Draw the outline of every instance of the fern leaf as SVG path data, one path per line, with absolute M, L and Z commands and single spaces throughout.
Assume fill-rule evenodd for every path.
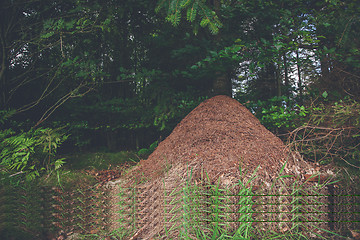
M 194 2 L 191 8 L 188 8 L 187 13 L 187 20 L 191 22 L 193 22 L 195 19 L 197 14 L 197 10 L 198 6 L 197 1 L 194 1 Z
M 200 23 L 201 28 L 202 27 L 206 27 L 210 22 L 211 21 L 207 18 L 203 18 Z
M 215 13 L 216 12 L 211 11 L 206 5 L 202 4 L 200 6 L 199 4 L 200 14 L 202 16 L 202 20 L 200 24 L 202 27 L 208 26 L 208 27 L 212 34 L 216 34 L 219 32 L 219 28 L 223 27 L 222 26 L 221 22 L 220 22 Z M 201 25 L 202 22 L 203 25 Z
M 169 9 L 170 13 L 168 14 L 168 18 L 173 25 L 176 26 L 180 23 L 181 13 L 181 11 L 180 0 L 172 0 L 170 4 L 170 8 Z
M 175 26 L 177 26 L 180 22 L 181 15 L 180 10 L 178 10 L 174 13 L 173 24 Z
M 215 26 L 217 25 L 215 24 L 211 22 L 210 22 L 208 26 L 211 33 L 213 34 L 217 34 L 219 31 L 219 27 Z

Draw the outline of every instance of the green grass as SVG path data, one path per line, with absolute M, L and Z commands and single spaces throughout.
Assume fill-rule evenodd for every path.
M 95 169 L 99 170 L 113 168 L 125 163 L 138 161 L 136 155 L 130 152 L 108 153 L 87 153 L 75 154 L 67 157 L 67 165 L 59 172 L 42 176 L 37 183 L 39 185 L 28 185 L 20 181 L 13 187 L 7 182 L 14 178 L 4 178 L 0 188 L 0 235 L 5 233 L 5 239 L 37 239 L 29 230 L 37 234 L 45 234 L 41 226 L 46 219 L 42 220 L 41 215 L 50 215 L 42 208 L 51 209 L 46 191 L 39 195 L 38 187 L 45 189 L 62 189 L 59 195 L 71 205 L 64 205 L 60 202 L 50 203 L 62 207 L 65 219 L 73 219 L 78 225 L 78 230 L 84 234 L 83 229 L 98 227 L 97 219 L 102 219 L 105 197 L 101 195 L 102 189 L 96 190 L 96 179 L 82 170 L 89 169 Z M 175 218 L 165 218 L 164 221 L 170 224 L 163 227 L 169 239 L 173 236 L 173 231 L 180 230 L 179 239 L 260 239 L 308 239 L 303 235 L 301 222 L 296 222 L 296 213 L 310 210 L 297 203 L 302 202 L 301 191 L 308 186 L 296 181 L 287 189 L 288 199 L 294 205 L 291 209 L 293 223 L 289 224 L 293 227 L 290 232 L 279 233 L 270 228 L 262 229 L 251 224 L 255 220 L 252 215 L 253 211 L 252 206 L 257 203 L 250 198 L 254 193 L 251 188 L 256 177 L 256 173 L 246 182 L 239 181 L 235 184 L 239 190 L 235 193 L 227 188 L 222 187 L 218 184 L 209 184 L 206 178 L 202 184 L 194 184 L 191 171 L 189 171 L 187 181 L 170 192 L 164 192 L 164 213 L 174 213 Z M 111 234 L 118 239 L 131 236 L 136 232 L 136 218 L 138 209 L 136 209 L 136 185 L 128 189 L 123 189 L 121 198 L 132 200 L 118 202 L 122 208 L 122 215 L 131 216 L 129 222 L 124 221 L 122 227 Z M 234 194 L 238 199 L 236 203 L 239 207 L 237 211 L 241 213 L 237 219 L 238 223 L 236 228 L 229 223 L 230 217 L 228 213 L 234 210 L 231 206 Z M 273 183 L 285 187 L 285 181 L 290 176 L 281 176 L 282 171 Z M 87 233 L 83 239 L 102 239 Z M 74 197 L 67 194 L 61 195 L 66 192 L 74 192 Z M 89 192 L 85 192 L 80 189 L 94 188 Z M 317 188 L 311 190 L 316 194 Z M 101 231 L 97 234 L 105 234 Z
M 100 170 L 109 169 L 121 164 L 129 162 L 138 162 L 139 160 L 135 153 L 126 151 L 121 151 L 123 152 L 118 152 L 114 153 L 110 152 L 85 153 L 73 154 L 65 157 L 66 159 L 66 163 L 65 167 L 68 169 L 75 169 L 73 170 L 82 169 L 95 169 Z
M 272 187 L 260 186 L 253 189 L 256 177 L 256 170 L 246 182 L 241 181 L 242 177 L 232 186 L 223 187 L 219 184 L 209 184 L 205 178 L 202 184 L 194 184 L 191 171 L 189 171 L 187 179 L 172 190 L 164 191 L 164 231 L 167 239 L 196 239 L 200 240 L 235 239 L 290 239 L 328 239 L 328 237 L 335 236 L 339 239 L 347 239 L 335 233 L 317 226 L 317 222 L 322 222 L 319 218 L 323 213 L 321 209 L 323 196 L 321 192 L 330 183 L 311 185 L 299 181 L 288 175 L 282 175 L 283 167 L 279 173 L 278 177 L 274 179 Z M 120 214 L 120 221 L 125 226 L 136 225 L 136 220 L 132 219 L 131 222 L 126 222 L 125 216 L 131 215 L 136 216 L 138 210 L 124 200 L 118 203 L 127 211 L 125 215 Z M 133 236 L 128 232 L 129 228 L 123 227 L 117 230 L 117 236 Z M 282 220 L 279 208 L 286 205 L 285 213 L 290 220 Z M 134 190 L 130 196 L 124 196 L 125 192 L 121 192 L 123 198 L 136 200 L 136 185 Z M 270 220 L 264 223 L 262 217 L 264 213 L 272 215 Z M 283 230 L 282 225 L 288 225 L 287 230 Z M 272 199 L 276 202 L 268 202 L 264 199 Z M 310 236 L 308 231 L 313 231 L 314 236 Z M 265 208 L 271 210 L 263 210 L 265 205 L 271 208 Z M 164 182 L 163 189 L 167 189 Z M 260 197 L 252 199 L 255 195 Z M 133 234 L 137 229 L 132 229 Z M 314 233 L 318 229 L 320 233 Z M 160 238 L 165 236 L 157 236 Z
M 130 163 L 132 164 L 138 161 L 138 159 L 135 153 L 126 151 L 112 153 L 112 152 L 81 153 L 65 156 L 66 163 L 62 169 L 56 173 L 54 172 L 50 174 L 42 176 L 41 181 L 42 184 L 49 187 L 57 186 L 58 188 L 59 185 L 67 191 L 71 191 L 80 188 L 93 186 L 96 182 L 95 178 L 84 172 L 83 170 L 91 170 L 93 169 L 98 170 L 113 169 L 125 163 Z
M 48 220 L 44 217 L 46 214 L 46 210 L 44 209 L 44 199 L 46 198 L 46 192 L 34 181 L 31 182 L 27 181 L 19 181 L 20 175 L 11 177 L 7 174 L 0 173 L 0 238 L 5 240 L 9 239 L 13 240 L 18 239 L 44 239 L 45 235 L 53 230 L 50 226 L 45 226 Z M 45 201 L 50 202 L 47 198 Z
M 54 187 L 58 187 L 63 188 L 64 191 L 73 191 L 80 188 L 83 188 L 92 186 L 96 184 L 96 179 L 92 176 L 82 171 L 76 170 L 63 170 L 56 173 L 54 173 L 50 175 L 43 176 L 40 180 L 40 184 L 43 186 L 50 187 L 48 188 Z
M 54 222 L 66 227 L 66 229 L 70 229 L 74 228 L 74 232 L 80 236 L 84 235 L 83 239 L 104 239 L 95 235 L 106 235 L 106 229 L 99 229 L 105 224 L 104 222 L 108 217 L 108 197 L 106 189 L 97 188 L 97 180 L 91 175 L 87 174 L 84 170 L 89 169 L 101 170 L 110 168 L 113 169 L 122 164 L 136 161 L 136 155 L 130 152 L 121 152 L 117 153 L 89 153 L 75 154 L 67 156 L 67 164 L 57 172 L 53 171 L 42 176 L 30 182 L 25 180 L 23 175 L 19 174 L 12 177 L 8 174 L 0 171 L 0 238 L 5 240 L 26 239 L 50 239 L 56 235 L 57 238 L 60 229 Z M 88 229 L 97 229 L 97 233 L 92 235 Z

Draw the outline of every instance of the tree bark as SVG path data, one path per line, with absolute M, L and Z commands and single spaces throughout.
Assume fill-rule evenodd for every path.
M 277 95 L 278 97 L 282 96 L 282 78 L 280 72 L 280 66 L 273 66 L 275 67 L 275 71 L 276 77 L 275 75 L 276 81 L 277 86 L 276 84 Z
M 216 72 L 216 75 L 213 81 L 212 92 L 212 93 L 214 96 L 219 95 L 226 95 L 232 97 L 232 85 L 230 76 L 228 76 L 228 74 L 220 72 Z
M 6 54 L 5 44 L 2 40 L 1 42 L 2 46 L 1 53 L 2 57 L 1 61 L 0 78 L 0 82 L 1 96 L 0 105 L 2 108 L 6 108 L 7 97 L 8 93 L 8 85 L 5 72 L 7 68 L 6 63 L 7 59 Z
M 212 90 L 212 95 L 216 96 L 217 95 L 226 95 L 232 97 L 232 84 L 230 74 L 226 73 L 226 68 L 224 67 L 225 68 L 220 70 L 222 71 L 217 71 L 215 75 L 212 83 L 212 87 L 211 92 Z M 221 1 L 219 0 L 213 0 L 214 11 L 218 17 L 220 15 Z M 220 32 L 218 34 L 214 36 L 214 41 L 219 43 L 222 39 Z
M 283 54 L 284 71 L 284 82 L 286 90 L 285 93 L 286 96 L 289 96 L 289 86 L 290 86 L 289 82 L 288 69 L 287 60 L 286 53 Z
M 5 23 L 2 23 L 0 27 L 0 38 L 1 50 L 0 48 L 1 54 L 1 60 L 0 79 L 0 95 L 1 93 L 0 105 L 2 108 L 6 108 L 7 97 L 8 93 L 8 85 L 6 76 L 7 62 L 7 52 L 6 31 L 5 27 L 6 29 Z
M 302 81 L 301 75 L 301 71 L 299 59 L 299 54 L 297 50 L 296 53 L 296 62 L 297 66 L 298 78 L 299 83 L 298 84 L 299 91 L 300 97 L 300 102 L 302 105 L 303 97 Z

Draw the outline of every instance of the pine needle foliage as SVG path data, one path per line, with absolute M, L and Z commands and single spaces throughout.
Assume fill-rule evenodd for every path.
M 178 26 L 181 20 L 183 10 L 186 11 L 186 18 L 190 23 L 194 23 L 199 20 L 199 25 L 204 28 L 208 28 L 212 34 L 217 34 L 222 26 L 222 24 L 219 19 L 215 12 L 207 4 L 206 6 L 206 1 L 200 0 L 160 0 L 156 8 L 156 13 L 163 9 L 166 10 L 167 15 L 166 20 L 170 22 L 175 26 Z

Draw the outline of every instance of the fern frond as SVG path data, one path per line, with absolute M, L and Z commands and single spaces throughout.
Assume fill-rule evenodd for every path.
M 188 21 L 193 22 L 195 19 L 197 14 L 198 2 L 196 1 L 195 0 L 191 8 L 188 8 L 187 13 L 187 19 Z
M 219 32 L 219 27 L 217 25 L 212 22 L 211 21 L 208 25 L 208 27 L 211 33 L 215 35 L 216 34 Z
M 202 27 L 206 27 L 210 22 L 211 21 L 207 18 L 203 18 L 200 23 L 201 28 Z
M 181 11 L 185 8 L 187 12 L 186 15 L 188 22 L 194 23 L 197 16 L 199 14 L 201 19 L 200 22 L 200 27 L 208 27 L 212 34 L 217 34 L 222 25 L 215 12 L 214 12 L 206 5 L 207 1 L 205 0 L 159 0 L 156 9 L 157 12 L 163 9 L 167 9 L 167 15 L 166 20 L 170 22 L 175 26 L 179 25 L 181 18 Z
M 219 32 L 219 28 L 223 27 L 215 12 L 211 11 L 205 4 L 201 4 L 200 6 L 199 4 L 200 14 L 202 17 L 200 24 L 203 27 L 209 26 L 208 27 L 212 34 L 216 34 Z
M 170 4 L 170 6 L 169 11 L 170 9 L 169 17 L 171 23 L 175 26 L 176 26 L 180 23 L 181 15 L 181 11 L 180 0 L 173 0 Z
M 179 25 L 181 17 L 181 13 L 180 10 L 176 10 L 173 15 L 173 19 L 172 24 L 175 26 Z

